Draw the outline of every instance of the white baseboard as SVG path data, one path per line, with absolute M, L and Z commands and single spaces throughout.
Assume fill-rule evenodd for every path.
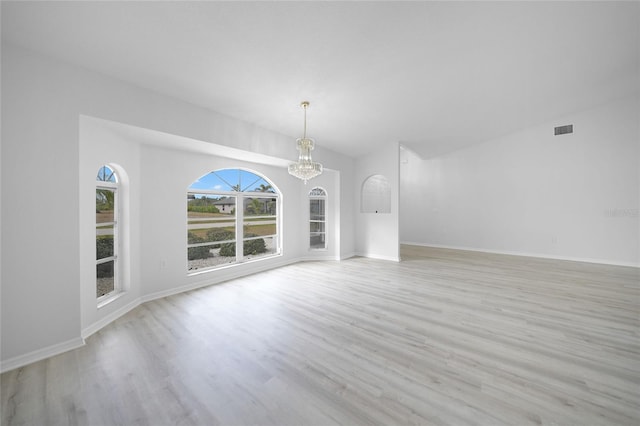
M 30 352 L 1 362 L 0 367 L 0 373 L 16 369 L 35 362 L 58 355 L 65 352 L 82 347 L 85 343 L 84 339 L 80 337 L 77 337 L 70 340 Z
M 101 329 L 140 305 L 142 303 L 140 298 L 137 298 L 126 305 L 95 322 L 82 330 L 82 336 L 84 340 Z
M 401 260 L 399 256 L 386 256 L 369 253 L 361 252 L 356 252 L 355 255 L 369 258 L 373 259 L 391 261 L 398 262 Z
M 313 261 L 339 261 L 342 259 L 338 256 L 324 255 L 310 255 L 312 254 L 305 256 L 299 258 L 298 261 L 302 261 L 306 262 Z
M 640 263 L 614 261 L 602 259 L 584 258 L 565 256 L 552 255 L 536 253 L 519 252 L 499 250 L 495 250 L 469 247 L 444 245 L 406 241 L 402 241 L 401 244 L 428 247 L 458 250 L 478 252 L 516 256 L 560 260 L 610 265 L 615 266 L 620 266 L 640 268 Z
M 345 260 L 356 256 L 356 253 L 354 252 L 349 252 L 351 253 L 342 254 L 340 255 L 339 260 Z
M 203 272 L 202 276 L 207 278 L 200 281 L 186 285 L 142 296 L 141 303 L 143 303 L 162 298 L 208 286 L 221 283 L 253 274 L 299 262 L 302 259 L 296 258 L 295 259 L 276 261 L 278 262 L 270 262 L 267 264 L 258 262 L 245 264 L 246 268 L 233 269 L 231 273 L 220 275 Z M 230 271 L 231 269 L 226 270 Z

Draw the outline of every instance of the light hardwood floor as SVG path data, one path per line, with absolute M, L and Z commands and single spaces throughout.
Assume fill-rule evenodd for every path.
M 298 264 L 144 304 L 89 338 L 85 347 L 1 375 L 2 425 L 193 425 L 370 425 L 438 424 L 461 425 L 636 425 L 640 424 L 640 289 L 638 269 L 405 246 L 400 263 L 358 258 L 340 262 L 311 262 Z

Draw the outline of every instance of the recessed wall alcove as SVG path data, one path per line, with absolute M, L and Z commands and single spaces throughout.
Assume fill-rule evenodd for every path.
M 363 182 L 361 192 L 361 213 L 383 213 L 387 214 L 391 212 L 391 188 L 388 180 L 384 175 L 377 174 L 370 176 Z

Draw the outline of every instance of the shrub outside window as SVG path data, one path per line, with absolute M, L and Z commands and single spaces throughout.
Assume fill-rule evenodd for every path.
M 118 178 L 114 170 L 105 165 L 99 169 L 96 180 L 96 294 L 98 299 L 103 299 L 119 291 L 120 285 L 118 278 L 118 209 L 119 205 L 118 194 Z
M 311 190 L 309 194 L 310 212 L 310 249 L 327 249 L 326 238 L 326 202 L 327 194 L 324 189 L 317 187 Z
M 187 260 L 189 272 L 195 272 L 280 254 L 279 233 L 279 194 L 265 178 L 247 170 L 235 169 L 224 169 L 211 172 L 201 177 L 190 185 L 187 192 Z

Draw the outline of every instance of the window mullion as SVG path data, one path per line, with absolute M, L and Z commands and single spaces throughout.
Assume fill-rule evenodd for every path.
M 106 258 L 97 259 L 96 262 L 97 265 L 110 262 L 111 261 L 113 261 L 117 259 L 117 256 L 113 255 L 115 256 L 104 257 Z
M 243 240 L 244 234 L 244 195 L 238 192 L 236 199 L 236 262 L 242 262 L 244 249 L 243 251 L 244 244 Z

